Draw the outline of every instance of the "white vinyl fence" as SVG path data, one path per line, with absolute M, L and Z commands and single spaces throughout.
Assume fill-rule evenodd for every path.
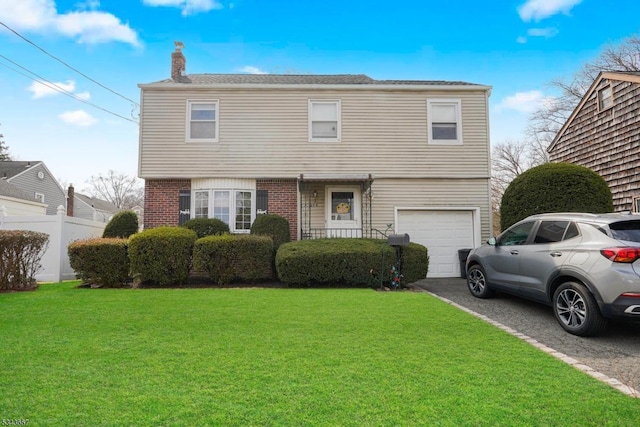
M 49 237 L 48 247 L 41 260 L 42 267 L 36 276 L 36 280 L 40 282 L 58 282 L 64 280 L 75 279 L 75 274 L 70 265 L 67 252 L 67 247 L 71 241 L 96 237 L 101 237 L 106 224 L 78 218 L 66 216 L 65 207 L 59 206 L 56 215 L 28 216 L 4 216 L 2 206 L 0 206 L 0 230 L 26 230 L 47 233 Z

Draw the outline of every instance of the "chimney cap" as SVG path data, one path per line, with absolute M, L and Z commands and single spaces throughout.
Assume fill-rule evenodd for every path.
M 177 52 L 181 51 L 184 47 L 184 46 L 183 42 L 179 41 L 174 41 L 174 44 Z

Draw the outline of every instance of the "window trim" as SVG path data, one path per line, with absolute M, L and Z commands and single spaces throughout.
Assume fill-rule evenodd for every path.
M 613 107 L 614 103 L 613 88 L 611 84 L 612 83 L 610 83 L 597 90 L 597 107 L 599 112 L 605 111 L 610 109 Z M 605 107 L 602 106 L 603 100 L 604 99 L 610 99 L 610 105 L 609 105 Z M 610 93 L 610 94 L 608 98 L 604 98 L 602 97 L 602 93 L 608 89 Z
M 428 144 L 439 145 L 463 145 L 463 140 L 462 133 L 463 128 L 462 124 L 461 103 L 461 99 L 457 98 L 431 98 L 426 100 L 427 106 L 427 134 Z M 456 118 L 456 139 L 433 139 L 433 126 L 432 115 L 433 106 L 438 104 L 443 105 L 449 105 L 453 104 L 455 108 Z
M 229 192 L 229 221 L 228 225 L 231 233 L 238 234 L 249 234 L 251 229 L 236 229 L 236 192 L 249 192 L 251 195 L 251 217 L 249 226 L 251 226 L 255 220 L 257 215 L 256 211 L 257 193 L 257 189 L 235 188 L 200 188 L 191 190 L 191 219 L 196 218 L 196 212 L 195 207 L 196 199 L 195 195 L 199 192 L 206 192 L 208 195 L 207 214 L 207 218 L 215 218 L 214 214 L 215 210 L 215 203 L 214 192 Z
M 308 99 L 308 142 L 341 142 L 341 99 Z M 332 104 L 336 105 L 337 125 L 336 137 L 332 138 L 314 137 L 312 128 L 313 120 L 313 104 Z
M 215 142 L 219 142 L 220 103 L 218 99 L 187 99 L 185 133 L 186 142 L 201 142 L 206 143 Z M 215 104 L 215 138 L 191 138 L 191 118 L 192 106 L 200 104 Z
M 45 194 L 39 192 L 35 192 L 35 194 L 34 196 L 37 202 L 45 204 Z

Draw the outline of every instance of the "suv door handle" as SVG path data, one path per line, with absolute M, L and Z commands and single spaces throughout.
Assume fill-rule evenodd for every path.
M 562 256 L 562 253 L 560 252 L 551 252 L 550 255 L 552 257 L 558 257 Z

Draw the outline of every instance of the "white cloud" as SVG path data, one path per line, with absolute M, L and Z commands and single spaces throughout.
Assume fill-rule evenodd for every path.
M 580 3 L 583 0 L 528 0 L 518 8 L 518 12 L 522 20 L 526 22 L 532 21 L 538 21 L 560 13 L 568 14 L 573 7 Z
M 86 112 L 82 110 L 71 111 L 65 112 L 59 115 L 59 118 L 65 122 L 65 123 L 75 125 L 81 127 L 88 127 L 93 125 L 97 123 L 97 119 L 92 116 Z
M 532 28 L 527 31 L 527 35 L 534 37 L 541 37 L 550 38 L 556 36 L 559 32 L 560 31 L 556 28 L 549 27 L 547 28 Z
M 250 66 L 245 66 L 240 69 L 240 73 L 241 72 L 252 74 L 266 74 L 268 73 L 256 67 Z
M 85 91 L 86 92 L 80 92 L 75 94 L 76 97 L 82 100 L 86 100 L 85 101 L 90 99 L 90 93 Z
M 538 90 L 531 90 L 533 91 L 522 92 L 518 92 L 502 99 L 496 106 L 496 111 L 509 110 L 513 110 L 524 113 L 531 113 L 541 106 L 553 101 L 553 98 L 544 96 L 542 92 Z
M 52 82 L 52 85 L 35 81 L 26 89 L 32 93 L 32 98 L 36 99 L 60 94 L 60 91 L 54 88 L 53 85 L 61 90 L 66 91 L 72 93 L 75 89 L 75 82 L 69 79 L 66 83 L 58 82 Z
M 93 9 L 99 6 L 99 2 L 89 1 L 79 5 L 77 11 L 62 14 L 58 13 L 54 0 L 22 0 L 18 1 L 0 1 L 0 20 L 17 31 L 27 31 L 43 33 L 55 33 L 74 38 L 80 42 L 90 44 L 116 41 L 130 44 L 136 47 L 140 45 L 137 33 L 110 13 L 86 9 Z
M 53 82 L 49 83 L 37 81 L 34 81 L 27 89 L 32 95 L 33 100 L 45 97 L 59 95 L 63 91 L 70 93 L 82 100 L 90 100 L 90 92 L 80 92 L 73 94 L 76 89 L 76 84 L 73 80 L 69 80 L 65 83 L 61 82 Z
M 519 36 L 516 40 L 516 42 L 520 44 L 524 44 L 527 43 L 527 38 L 523 36 Z
M 223 5 L 216 0 L 143 0 L 143 4 L 150 6 L 165 7 L 173 7 L 180 8 L 183 16 L 193 15 L 199 13 L 205 13 L 215 9 L 221 9 Z

